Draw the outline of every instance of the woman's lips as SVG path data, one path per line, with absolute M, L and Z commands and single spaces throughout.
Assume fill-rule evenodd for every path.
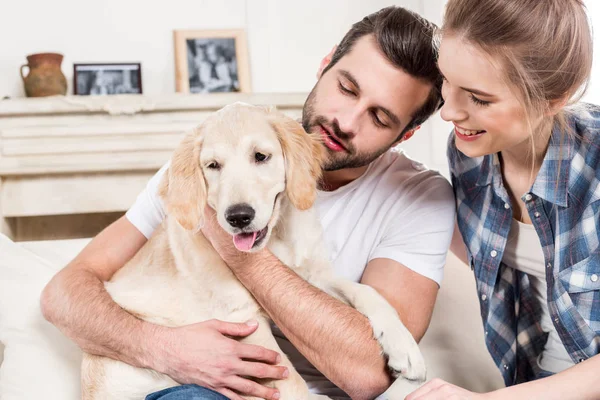
M 476 140 L 486 133 L 486 131 L 484 130 L 471 130 L 460 127 L 456 125 L 454 131 L 456 136 L 460 139 L 466 141 L 472 141 Z

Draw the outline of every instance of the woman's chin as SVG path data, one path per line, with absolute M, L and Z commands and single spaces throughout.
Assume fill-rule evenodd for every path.
M 488 149 L 479 147 L 480 146 L 474 146 L 471 144 L 457 143 L 456 146 L 459 151 L 463 154 L 471 158 L 475 158 L 485 156 L 493 153 Z

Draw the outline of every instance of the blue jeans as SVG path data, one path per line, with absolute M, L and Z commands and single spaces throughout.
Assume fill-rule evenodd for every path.
M 210 389 L 195 385 L 182 385 L 170 388 L 169 388 L 147 395 L 145 400 L 230 400 L 221 394 Z

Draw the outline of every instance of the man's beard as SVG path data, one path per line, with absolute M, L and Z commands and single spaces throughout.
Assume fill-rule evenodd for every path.
M 329 122 L 325 117 L 321 116 L 315 115 L 314 108 L 316 93 L 316 85 L 309 95 L 304 105 L 302 120 L 303 129 L 310 134 L 316 134 L 320 135 L 320 124 L 334 132 L 337 137 L 336 141 L 340 142 L 345 150 L 341 151 L 333 151 L 324 145 L 328 155 L 323 161 L 322 168 L 325 171 L 334 171 L 343 169 L 364 167 L 369 164 L 389 149 L 389 146 L 384 147 L 370 153 L 359 153 L 351 142 L 353 135 L 343 132 L 336 121 Z

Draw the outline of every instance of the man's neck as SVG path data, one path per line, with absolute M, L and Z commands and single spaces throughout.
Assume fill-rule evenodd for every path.
M 324 171 L 323 175 L 321 180 L 319 189 L 326 191 L 333 191 L 352 182 L 361 176 L 367 171 L 368 165 L 362 167 L 356 168 L 352 168 L 344 169 L 333 171 Z

